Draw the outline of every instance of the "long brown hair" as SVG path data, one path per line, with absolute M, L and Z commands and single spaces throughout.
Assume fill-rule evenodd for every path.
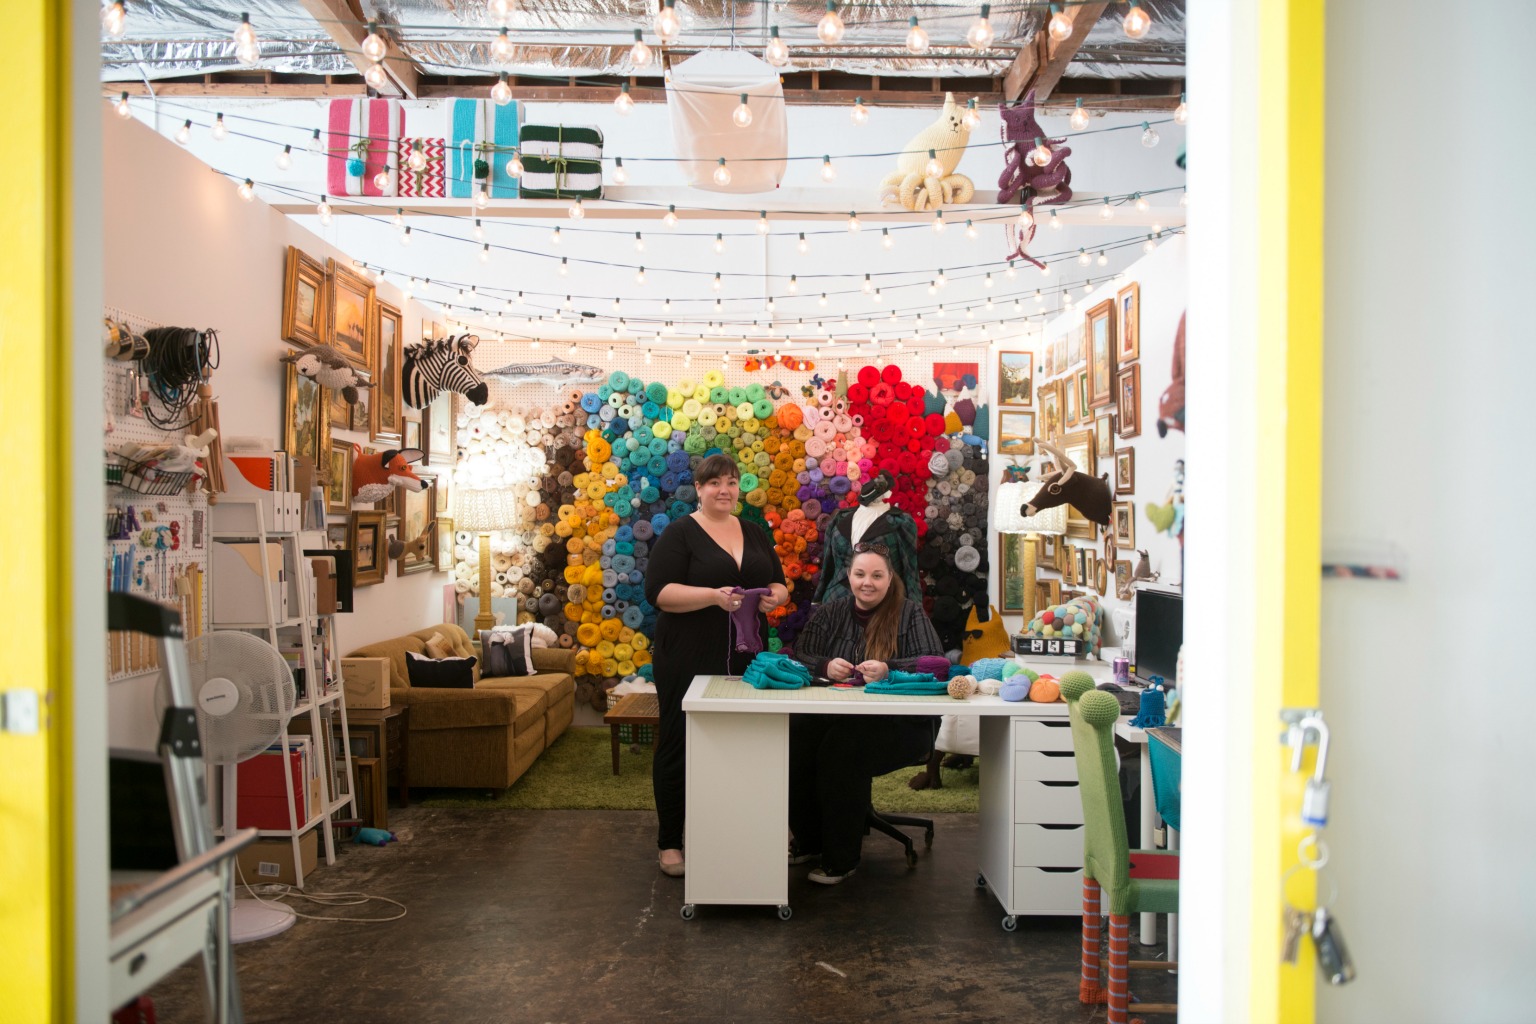
M 884 561 L 891 580 L 890 587 L 881 603 L 875 607 L 864 631 L 864 659 L 869 660 L 889 661 L 897 657 L 899 649 L 899 630 L 905 598 L 905 586 L 895 572 L 892 558 L 889 551 L 883 544 L 859 544 L 855 548 L 855 558 L 863 554 L 876 554 Z

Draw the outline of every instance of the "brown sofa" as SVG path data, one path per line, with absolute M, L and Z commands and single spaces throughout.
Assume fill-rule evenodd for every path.
M 458 625 L 444 624 L 359 647 L 347 656 L 389 658 L 391 703 L 409 705 L 410 782 L 412 786 L 504 789 L 516 781 L 571 723 L 574 711 L 574 651 L 566 649 L 534 649 L 533 658 L 537 674 L 520 677 L 478 677 L 472 690 L 411 687 L 407 674 L 406 651 L 425 654 L 425 642 L 438 632 L 448 640 L 457 656 L 475 655 L 469 636 Z

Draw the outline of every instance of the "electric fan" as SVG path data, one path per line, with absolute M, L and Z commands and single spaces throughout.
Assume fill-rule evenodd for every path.
M 191 685 L 205 763 L 222 767 L 224 835 L 233 835 L 236 830 L 237 795 L 236 776 L 238 763 L 261 754 L 277 741 L 295 709 L 296 693 L 291 670 L 282 655 L 268 643 L 246 632 L 214 631 L 192 640 L 187 646 Z M 249 899 L 234 899 L 230 926 L 231 940 L 236 943 L 271 937 L 293 926 L 295 913 L 286 906 Z M 157 695 L 160 717 L 170 702 L 167 679 L 163 674 Z

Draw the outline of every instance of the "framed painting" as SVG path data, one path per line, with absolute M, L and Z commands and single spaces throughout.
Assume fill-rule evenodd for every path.
M 437 570 L 444 572 L 452 572 L 455 563 L 454 552 L 454 519 L 439 515 L 435 520 L 437 536 L 436 542 Z
M 375 286 L 365 277 L 330 259 L 327 264 L 329 284 L 330 314 L 325 340 L 360 370 L 374 371 L 376 367 L 372 361 L 377 319 Z
M 1097 475 L 1097 465 L 1094 435 L 1091 430 L 1081 430 L 1062 436 L 1060 445 L 1063 454 L 1075 464 L 1078 471 L 1086 473 L 1090 477 Z
M 1090 407 L 1097 409 L 1111 405 L 1115 400 L 1115 380 L 1117 340 L 1115 332 L 1115 300 L 1107 299 L 1088 310 L 1085 319 L 1087 338 L 1088 376 Z
M 1096 451 L 1102 453 L 1109 453 L 1114 451 L 1114 438 L 1115 434 L 1113 413 L 1098 416 L 1094 423 L 1094 428 Z
M 1140 365 L 1136 363 L 1119 371 L 1117 394 L 1119 437 L 1130 438 L 1140 435 L 1141 404 L 1140 399 Z
M 998 416 L 997 453 L 1003 455 L 1028 455 L 1034 453 L 1035 414 L 1031 412 L 999 410 Z
M 418 418 L 414 419 L 406 418 L 403 423 L 403 447 L 408 448 L 422 449 L 422 421 Z
M 1033 402 L 1033 369 L 1034 353 L 1007 351 L 998 353 L 998 403 L 1002 406 L 1031 406 Z
M 1036 605 L 1038 611 L 1054 607 L 1061 603 L 1061 581 L 1053 579 L 1037 580 L 1036 587 Z
M 1089 342 L 1090 336 L 1086 318 L 1079 326 L 1074 338 L 1072 361 L 1074 368 L 1085 366 L 1089 361 Z
M 403 357 L 403 315 L 399 309 L 387 303 L 377 303 L 376 374 L 375 372 L 370 427 L 370 439 L 389 445 L 399 445 L 402 439 L 404 424 L 404 412 L 401 393 L 401 369 Z
M 1114 567 L 1115 595 L 1122 600 L 1129 600 L 1133 594 L 1132 575 L 1132 563 L 1128 560 L 1116 560 Z
M 1037 389 L 1037 413 L 1039 417 L 1039 436 L 1048 439 L 1056 437 L 1062 433 L 1063 425 L 1059 382 L 1050 382 Z
M 424 457 L 421 465 L 439 465 L 451 467 L 454 463 L 456 436 L 456 423 L 452 401 L 453 392 L 442 390 L 422 412 L 422 434 Z
M 354 587 L 372 585 L 382 583 L 386 575 L 388 559 L 387 539 L 384 513 L 380 511 L 352 511 L 350 515 L 349 545 L 353 559 L 354 569 Z
M 1117 547 L 1128 549 L 1135 549 L 1134 502 L 1126 501 L 1113 502 L 1111 522 Z
M 1092 421 L 1091 406 L 1091 388 L 1089 380 L 1089 369 L 1078 370 L 1076 381 L 1076 390 L 1080 425 L 1087 427 L 1091 426 Z
M 1088 586 L 1092 579 L 1092 563 L 1093 553 L 1090 548 L 1080 547 L 1075 550 L 1075 560 L 1076 564 L 1074 574 L 1075 585 Z
M 339 550 L 348 550 L 350 543 L 350 523 L 336 523 L 327 525 L 326 532 L 326 544 L 329 548 Z
M 1130 448 L 1115 449 L 1115 491 L 1117 495 L 1127 495 L 1134 494 L 1135 488 L 1135 448 Z
M 286 253 L 282 328 L 283 340 L 305 347 L 326 343 L 327 338 L 328 315 L 326 270 L 320 263 L 294 246 L 289 246 Z
M 1054 347 L 1051 342 L 1047 342 L 1042 346 L 1040 372 L 1042 378 L 1048 379 L 1053 376 L 1055 371 L 1054 356 Z
M 339 390 L 326 388 L 327 413 L 332 432 L 351 430 L 352 414 L 352 405 L 346 401 Z
M 1139 282 L 1132 282 L 1116 294 L 1117 320 L 1117 335 L 1116 356 L 1119 363 L 1124 364 L 1137 360 L 1139 356 Z
M 1069 330 L 1057 336 L 1053 341 L 1054 363 L 1054 374 L 1064 373 L 1069 367 L 1069 335 L 1075 337 L 1075 332 Z
M 291 456 L 307 458 L 312 466 L 322 468 L 328 465 L 330 442 L 330 427 L 329 410 L 323 388 L 313 380 L 299 374 L 292 363 L 284 364 L 285 379 L 283 417 L 283 447 Z
M 1076 584 L 1078 567 L 1079 563 L 1077 553 L 1078 549 L 1074 546 L 1065 545 L 1065 555 L 1061 570 L 1061 586 L 1071 586 Z
M 372 396 L 372 389 L 359 389 L 357 402 L 351 406 L 350 419 L 350 429 L 365 435 L 369 432 L 371 420 Z
M 344 514 L 350 511 L 352 496 L 352 469 L 354 453 L 352 443 L 344 441 L 332 441 L 329 447 L 329 470 L 326 491 L 326 510 L 328 514 Z
M 1025 605 L 1024 588 L 1024 559 L 1023 546 L 1026 537 L 1021 534 L 999 534 L 1001 570 L 999 576 L 999 607 L 1004 614 L 1022 614 Z
M 1102 595 L 1107 596 L 1109 592 L 1107 588 L 1108 582 L 1108 572 L 1106 560 L 1100 559 L 1096 561 L 1095 572 L 1095 589 Z
M 1062 402 L 1062 422 L 1064 427 L 1076 427 L 1079 420 L 1079 409 L 1077 399 L 1077 390 L 1075 376 L 1070 373 L 1065 379 L 1059 382 L 1063 393 Z
M 425 549 L 418 551 L 408 548 L 397 561 L 397 575 L 404 576 L 424 571 L 435 571 L 437 559 L 436 548 L 437 535 L 434 522 L 436 513 L 436 479 L 428 479 L 427 487 L 415 493 L 398 487 L 400 515 L 398 537 L 409 546 L 424 535 L 428 537 Z

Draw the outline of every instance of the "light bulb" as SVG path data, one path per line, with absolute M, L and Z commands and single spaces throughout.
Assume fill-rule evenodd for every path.
M 769 234 L 771 229 L 766 211 L 760 211 L 760 215 L 756 225 L 756 229 L 759 234 L 765 236 Z
M 1152 148 L 1156 146 L 1160 140 L 1160 136 L 1147 122 L 1143 122 L 1143 132 L 1141 135 L 1141 144 L 1147 148 Z
M 828 298 L 825 292 L 820 294 L 818 301 L 818 306 L 824 307 L 828 305 Z
M 614 348 L 610 345 L 607 349 L 607 361 L 612 362 L 614 358 Z
M 780 37 L 778 25 L 770 26 L 770 37 L 765 47 L 764 58 L 766 62 L 775 67 L 785 66 L 789 60 L 789 51 L 787 46 Z
M 627 183 L 629 179 L 628 172 L 624 167 L 621 157 L 615 157 L 615 165 L 611 177 L 614 184 L 619 185 L 623 185 Z
M 937 158 L 935 149 L 928 150 L 928 160 L 925 166 L 925 172 L 927 177 L 939 178 L 944 176 L 944 170 L 943 166 Z
M 411 242 L 411 229 L 408 225 L 399 235 L 399 241 L 402 246 L 409 246 Z
M 567 276 L 569 272 L 568 258 L 562 256 L 558 269 L 559 274 L 562 276 Z
M 405 226 L 403 214 L 403 208 L 397 208 L 391 219 L 391 223 L 394 228 L 398 230 L 403 230 Z
M 652 359 L 652 353 L 648 348 L 644 353 L 644 365 L 651 365 Z
M 485 234 L 482 222 L 478 217 L 473 222 L 472 235 L 477 240 L 483 240 Z
M 775 309 L 775 302 L 773 297 L 769 296 L 766 301 L 766 309 L 768 313 L 773 313 Z
M 718 314 L 722 313 L 723 309 L 722 303 L 720 299 L 715 299 L 713 308 L 715 313 Z
M 1004 273 L 1006 278 L 1010 280 L 1014 279 L 1016 275 L 1015 268 L 1013 260 L 1009 260 L 1007 267 Z
M 520 178 L 524 172 L 524 167 L 519 154 L 515 151 L 506 164 L 506 172 L 509 177 L 516 178 Z
M 829 156 L 824 155 L 821 171 L 821 177 L 823 181 L 830 182 L 835 180 L 837 173 L 835 168 L 832 164 Z
M 994 287 L 994 280 L 991 272 L 987 272 L 984 278 L 984 282 L 983 283 L 985 288 L 990 289 Z
M 124 34 L 126 14 L 125 6 L 122 0 L 115 0 L 102 8 L 100 17 L 103 29 L 108 35 L 114 38 L 119 38 Z
M 581 197 L 576 197 L 568 209 L 568 215 L 571 219 L 580 220 L 584 218 L 585 213 Z
M 246 66 L 252 66 L 258 63 L 260 59 L 260 44 L 253 27 L 250 22 L 248 14 L 242 13 L 241 22 L 234 31 L 235 53 L 238 62 Z
M 721 290 L 722 284 L 722 280 L 720 272 L 716 272 L 712 280 L 711 285 L 712 290 L 717 292 Z
M 634 44 L 631 49 L 630 54 L 631 61 L 635 69 L 646 68 L 652 61 L 652 49 L 643 41 L 641 29 L 634 29 Z
M 132 110 L 129 101 L 129 95 L 126 91 L 121 93 L 117 102 L 114 106 L 115 111 L 120 118 L 129 119 L 132 117 Z
M 1052 230 L 1058 231 L 1062 230 L 1062 224 L 1058 216 L 1056 211 L 1052 210 L 1049 222 L 1049 225 Z
M 877 288 L 873 291 L 872 300 L 875 304 L 881 304 L 883 301 L 883 296 L 881 290 Z
M 499 74 L 497 83 L 490 89 L 490 95 L 495 104 L 503 107 L 512 101 L 512 92 L 508 80 L 508 75 L 504 72 Z
M 748 103 L 748 94 L 742 92 L 739 96 L 739 103 L 732 115 L 732 121 L 739 128 L 747 128 L 752 124 L 753 116 Z
M 364 56 L 376 63 L 383 61 L 387 52 L 387 41 L 378 31 L 376 22 L 370 21 L 367 25 L 367 35 L 360 48 Z
M 485 243 L 479 255 L 479 259 L 482 264 L 486 264 L 490 262 L 491 254 L 488 243 Z
M 1160 236 L 1163 231 L 1163 225 L 1156 221 L 1154 221 L 1150 226 L 1151 231 L 1154 236 Z
M 940 303 L 937 308 L 935 315 L 936 318 L 941 319 L 945 318 L 947 315 L 944 305 Z
M 977 106 L 977 98 L 972 98 L 967 103 L 966 111 L 962 119 L 963 124 L 968 128 L 973 130 L 980 125 L 981 120 Z
M 1032 226 L 1035 222 L 1033 215 L 1027 206 L 1021 206 L 1018 218 L 1018 225 L 1020 229 L 1027 229 Z
M 989 20 L 990 4 L 981 4 L 980 15 L 967 31 L 966 39 L 968 44 L 974 49 L 979 51 L 984 50 L 990 46 L 994 38 L 994 32 Z
M 869 118 L 868 110 L 864 105 L 861 97 L 856 97 L 850 114 L 850 118 L 853 124 L 857 126 L 861 126 L 867 123 Z
M 674 0 L 664 0 L 663 5 L 659 10 L 654 21 L 654 27 L 663 44 L 669 44 L 675 41 L 681 30 L 681 23 L 674 9 Z
M 622 85 L 620 93 L 615 99 L 613 105 L 616 111 L 623 116 L 628 116 L 634 108 L 634 101 L 630 94 L 630 86 L 627 82 Z
M 1077 257 L 1078 264 L 1082 266 L 1088 266 L 1091 262 L 1091 256 L 1082 248 L 1080 248 Z
M 490 197 L 488 187 L 482 185 L 477 191 L 475 196 L 474 203 L 477 208 L 483 209 L 489 206 Z
M 1036 304 L 1043 305 L 1044 301 L 1043 291 L 1037 288 L 1035 295 Z
M 559 226 L 553 228 L 551 235 L 551 243 L 556 246 L 560 245 L 563 239 L 561 229 Z
M 618 297 L 614 297 L 612 304 L 612 308 L 615 313 L 620 312 L 622 308 L 621 301 Z M 615 333 L 617 336 L 617 326 L 615 329 Z
M 787 290 L 793 294 L 798 293 L 799 288 L 798 283 L 797 276 L 792 274 L 787 284 Z
M 380 169 L 373 177 L 372 181 L 375 187 L 385 193 L 389 192 L 391 176 L 388 167 Z
M 666 214 L 664 214 L 663 219 L 664 225 L 670 229 L 676 226 L 678 219 L 675 210 L 675 205 L 669 204 Z
M 1187 93 L 1181 93 L 1179 103 L 1174 110 L 1173 115 L 1173 119 L 1176 124 L 1183 125 L 1187 124 L 1189 116 L 1189 110 L 1187 102 Z
M 407 166 L 414 172 L 423 171 L 427 165 L 427 159 L 423 144 L 420 140 L 415 140 L 407 159 Z
M 911 54 L 924 54 L 929 48 L 930 42 L 928 34 L 920 25 L 917 16 L 911 16 L 908 23 L 909 27 L 906 37 L 906 47 Z
M 717 254 L 722 254 L 725 250 L 725 245 L 722 233 L 717 232 L 713 244 L 713 251 Z
M 845 32 L 845 27 L 843 21 L 837 12 L 837 5 L 836 0 L 826 0 L 826 12 L 818 22 L 816 31 L 819 39 L 826 45 L 835 45 L 841 41 Z
M 803 255 L 809 252 L 809 245 L 804 233 L 800 232 L 798 236 L 797 246 L 796 247 L 798 252 Z
M 1106 266 L 1108 262 L 1107 256 L 1105 252 L 1101 250 L 1097 255 L 1096 260 L 1097 265 L 1102 266 Z
M 506 19 L 512 12 L 514 4 L 513 0 L 489 0 L 487 12 L 490 17 L 498 20 L 498 21 Z
M 865 273 L 862 288 L 863 293 L 868 294 L 872 293 L 873 287 L 870 275 L 871 274 Z
M 894 247 L 894 238 L 890 233 L 888 228 L 882 228 L 882 237 L 881 241 L 882 247 L 886 250 L 892 250 Z
M 574 310 L 574 304 L 570 295 L 566 295 L 563 304 L 563 308 L 567 310 Z
M 670 298 L 665 298 L 662 304 L 662 310 L 664 314 L 671 312 L 672 306 Z
M 1044 262 L 1040 268 L 1041 277 L 1047 277 L 1051 276 L 1052 272 L 1051 266 L 1049 262 Z
M 332 209 L 325 196 L 322 196 L 316 207 L 316 212 L 322 225 L 327 225 L 331 222 L 332 216 Z
M 967 238 L 973 240 L 979 236 L 971 218 L 966 220 L 965 234 Z
M 1113 219 L 1114 215 L 1114 210 L 1107 196 L 1103 201 L 1099 216 L 1103 220 L 1108 221 Z
M 285 145 L 281 151 L 276 155 L 274 163 L 279 170 L 288 170 L 292 165 L 291 146 Z
M 323 152 L 323 144 L 320 135 L 320 129 L 314 129 L 310 140 L 307 144 L 307 149 L 313 153 L 319 153 Z M 190 120 L 188 124 L 190 127 Z
M 252 179 L 247 178 L 238 186 L 237 191 L 241 199 L 247 202 L 251 202 L 254 198 L 254 185 Z
M 637 253 L 644 252 L 645 250 L 645 244 L 641 233 L 637 231 L 634 236 L 634 248 Z
M 1135 196 L 1134 206 L 1137 211 L 1145 213 L 1149 211 L 1150 205 L 1149 201 L 1138 192 Z
M 635 281 L 637 285 L 644 285 L 646 281 L 645 269 L 643 265 L 638 268 L 635 277 Z
M 1145 36 L 1151 26 L 1151 19 L 1142 9 L 1136 0 L 1130 0 L 1130 8 L 1123 20 L 1122 25 L 1127 37 L 1134 39 L 1139 39 Z
M 937 272 L 935 279 L 935 282 L 938 288 L 943 289 L 947 284 L 947 277 L 943 269 L 941 267 Z
M 1155 250 L 1156 244 L 1154 236 L 1148 235 L 1146 240 L 1143 244 L 1142 249 L 1143 252 L 1149 254 Z
M 722 157 L 718 159 L 718 164 L 713 174 L 713 180 L 716 185 L 723 187 L 728 186 L 733 178 L 730 170 L 726 164 L 725 158 Z
M 178 129 L 174 136 L 175 141 L 183 145 L 187 145 L 190 141 L 192 123 L 189 119 L 184 121 L 183 125 Z
M 943 219 L 943 214 L 942 210 L 937 210 L 932 223 L 933 229 L 936 233 L 942 233 L 945 229 L 946 225 Z
M 567 350 L 568 357 L 575 358 L 578 350 L 576 345 L 573 341 L 569 346 Z
M 1035 147 L 1031 150 L 1030 158 L 1038 167 L 1045 167 L 1050 163 L 1053 157 L 1053 152 L 1043 138 L 1037 137 Z
M 211 134 L 214 139 L 221 141 L 227 137 L 228 133 L 228 129 L 222 113 L 216 113 L 216 118 L 211 130 Z
M 389 81 L 382 64 L 373 64 L 368 67 L 363 76 L 366 84 L 376 91 L 383 90 Z
M 861 230 L 862 225 L 855 211 L 850 211 L 847 223 L 847 230 L 851 233 L 856 233 Z
M 501 65 L 511 64 L 514 54 L 514 47 L 507 28 L 502 27 L 491 45 L 491 56 L 494 63 Z
M 1071 35 L 1073 26 L 1072 19 L 1064 13 L 1062 5 L 1058 3 L 1050 3 L 1051 14 L 1048 25 L 1048 33 L 1051 39 L 1058 42 L 1065 40 Z
M 1083 131 L 1087 129 L 1089 122 L 1088 114 L 1083 106 L 1081 97 L 1076 99 L 1075 106 L 1069 120 L 1069 124 L 1074 131 Z

